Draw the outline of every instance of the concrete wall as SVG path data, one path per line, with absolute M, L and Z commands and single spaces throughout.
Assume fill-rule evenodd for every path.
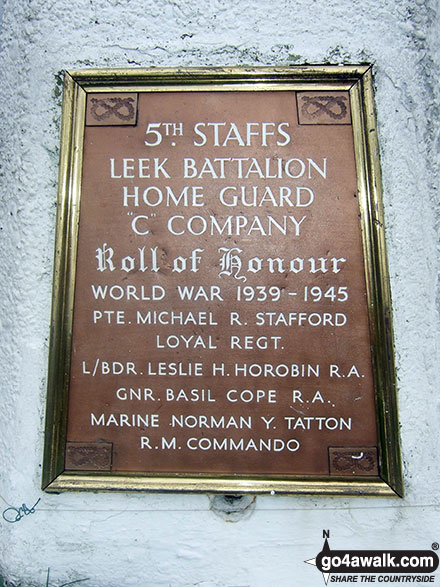
M 90 587 L 198 586 L 209 587 L 322 585 L 322 575 L 303 561 L 314 557 L 322 547 L 322 529 L 330 529 L 332 548 L 430 548 L 433 541 L 440 541 L 438 431 L 440 402 L 438 392 L 438 226 L 439 114 L 440 9 L 437 0 L 241 0 L 200 0 L 193 2 L 162 0 L 4 0 L 1 47 L 1 169 L 0 394 L 0 508 L 30 506 L 40 499 L 35 512 L 10 525 L 0 518 L 0 573 L 6 586 L 45 586 L 49 567 L 51 587 L 87 577 Z M 372 62 L 374 66 L 395 329 L 401 425 L 406 495 L 404 499 L 257 497 L 254 509 L 233 524 L 212 512 L 207 495 L 43 494 L 40 490 L 60 124 L 62 70 L 88 67 L 332 63 Z

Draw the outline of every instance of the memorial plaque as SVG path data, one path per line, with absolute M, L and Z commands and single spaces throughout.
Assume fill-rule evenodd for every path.
M 384 242 L 379 171 L 370 68 L 358 67 L 162 70 L 94 70 L 66 73 L 63 123 L 51 346 L 50 350 L 44 488 L 50 491 L 89 489 L 402 495 L 397 425 L 390 300 Z

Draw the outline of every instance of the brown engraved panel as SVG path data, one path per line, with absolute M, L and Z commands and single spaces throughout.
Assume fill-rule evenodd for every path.
M 136 126 L 86 126 L 85 135 L 67 438 L 69 442 L 113 443 L 113 472 L 285 475 L 329 475 L 329 447 L 373 447 L 377 442 L 368 317 L 353 143 L 349 104 L 338 122 L 307 121 L 296 105 L 311 92 L 191 92 L 139 92 Z

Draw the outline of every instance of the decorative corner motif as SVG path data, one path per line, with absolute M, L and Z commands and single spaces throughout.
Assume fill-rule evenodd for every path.
M 350 100 L 348 92 L 327 92 L 323 93 L 314 91 L 312 92 L 298 92 L 297 96 L 298 118 L 299 124 L 307 125 L 316 124 L 324 124 L 328 125 L 337 124 L 351 124 Z
M 111 471 L 112 457 L 113 443 L 95 442 L 96 443 L 66 442 L 65 465 L 66 470 Z
M 86 122 L 86 126 L 103 126 L 136 125 L 137 117 L 137 111 L 138 93 L 125 93 L 113 94 L 89 94 L 87 97 Z
M 329 456 L 330 474 L 334 475 L 347 476 L 359 475 L 377 476 L 379 472 L 377 451 L 377 447 L 329 447 Z

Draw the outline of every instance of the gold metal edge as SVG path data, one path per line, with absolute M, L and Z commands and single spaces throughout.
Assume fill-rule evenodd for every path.
M 249 92 L 260 91 L 310 91 L 314 90 L 327 91 L 347 91 L 352 87 L 353 81 L 339 83 L 333 82 L 310 83 L 290 82 L 255 83 L 243 82 L 239 84 L 235 84 L 221 85 L 217 83 L 211 83 L 208 85 L 204 85 L 196 83 L 181 83 L 173 85 L 166 84 L 146 85 L 142 83 L 123 86 L 106 85 L 102 86 L 98 85 L 88 85 L 84 88 L 87 93 L 110 93 L 114 91 L 132 93 L 136 92 L 143 93 L 174 92 L 226 92 L 245 91 Z
M 397 410 L 397 399 L 390 289 L 384 230 L 381 177 L 375 113 L 374 108 L 372 72 L 371 68 L 351 90 L 351 99 L 355 153 L 358 181 L 358 192 L 360 209 L 368 308 L 370 325 L 373 375 L 375 384 L 380 467 L 382 477 L 399 496 L 403 497 L 404 491 L 400 453 L 399 428 Z
M 379 479 L 353 480 L 320 478 L 312 480 L 299 478 L 293 479 L 274 479 L 232 478 L 224 476 L 219 478 L 196 476 L 157 476 L 125 475 L 79 475 L 64 473 L 57 478 L 46 490 L 51 492 L 72 491 L 115 491 L 182 492 L 252 494 L 321 495 L 334 496 L 372 496 L 395 497 L 395 493 L 388 484 Z
M 239 87 L 243 84 L 274 84 L 295 82 L 304 83 L 326 83 L 352 84 L 359 80 L 368 69 L 368 65 L 357 65 L 335 66 L 331 65 L 311 66 L 291 66 L 271 67 L 267 66 L 253 67 L 157 68 L 119 68 L 76 70 L 69 71 L 70 76 L 85 89 L 93 85 L 95 92 L 99 86 L 119 87 L 132 84 L 139 85 L 158 85 L 172 87 L 180 84 L 187 86 L 195 85 L 209 87 L 217 83 L 223 86 L 234 84 Z
M 86 93 L 67 73 L 64 80 L 64 89 L 61 128 L 61 139 L 54 263 L 53 285 L 48 372 L 45 435 L 42 482 L 44 490 L 64 468 L 64 453 L 66 433 L 68 392 L 75 278 L 81 180 Z
M 320 66 L 244 67 L 168 68 L 113 68 L 74 70 L 67 72 L 87 93 L 96 92 L 108 93 L 115 91 L 131 92 L 212 91 L 250 91 L 317 90 L 348 90 L 368 69 L 368 65 L 358 65 L 336 66 L 325 65 Z

